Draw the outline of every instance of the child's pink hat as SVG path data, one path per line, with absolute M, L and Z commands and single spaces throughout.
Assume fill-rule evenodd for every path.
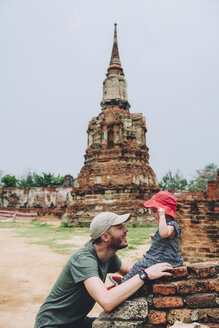
M 163 208 L 165 211 L 165 213 L 171 216 L 175 219 L 176 217 L 176 210 L 177 202 L 173 194 L 169 192 L 165 191 L 161 191 L 157 193 L 149 200 L 147 201 L 142 205 L 146 208 L 151 208 L 153 207 L 157 209 L 159 208 Z

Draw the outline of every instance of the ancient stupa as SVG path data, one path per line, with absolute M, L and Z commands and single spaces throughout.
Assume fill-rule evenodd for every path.
M 132 212 L 135 217 L 141 221 L 143 212 L 142 203 L 154 193 L 159 190 L 157 179 L 152 169 L 149 165 L 149 150 L 146 144 L 146 140 L 145 135 L 147 130 L 144 117 L 140 114 L 130 113 L 130 106 L 127 95 L 127 86 L 119 55 L 117 39 L 117 27 L 115 23 L 113 45 L 110 63 L 106 74 L 106 78 L 103 83 L 103 97 L 101 103 L 101 113 L 90 121 L 88 127 L 88 148 L 86 149 L 85 162 L 75 182 L 75 187 L 73 192 L 74 204 L 71 208 L 71 212 L 72 220 L 82 218 L 88 220 L 98 213 L 104 211 L 113 211 L 117 213 Z

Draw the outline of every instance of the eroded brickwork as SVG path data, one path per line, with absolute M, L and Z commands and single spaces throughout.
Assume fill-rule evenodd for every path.
M 114 328 L 118 327 L 147 328 L 164 328 L 169 327 L 177 321 L 184 323 L 190 323 L 194 322 L 205 325 L 212 328 L 219 328 L 218 297 L 219 285 L 217 268 L 217 264 L 205 262 L 201 263 L 196 263 L 173 269 L 173 277 L 162 278 L 141 289 L 127 301 L 116 308 L 110 313 L 103 312 L 93 324 L 93 328 L 106 327 Z M 136 312 L 138 308 L 137 316 L 133 316 Z M 123 317 L 123 309 L 125 314 Z M 148 305 L 144 303 L 147 301 Z
M 152 169 L 149 165 L 149 151 L 145 141 L 146 127 L 145 118 L 140 114 L 134 114 L 129 111 L 130 106 L 127 97 L 126 82 L 120 60 L 117 42 L 117 34 L 115 25 L 113 48 L 109 67 L 103 85 L 103 96 L 101 104 L 101 113 L 90 121 L 87 132 L 88 134 L 88 148 L 86 149 L 85 162 L 74 185 L 75 187 L 73 198 L 75 202 L 68 210 L 69 216 L 71 221 L 78 220 L 82 215 L 84 220 L 89 220 L 101 211 L 114 211 L 118 213 L 131 212 L 137 222 L 141 223 L 145 222 L 145 218 L 144 211 L 141 205 L 143 201 L 159 190 L 157 179 Z
M 66 208 L 71 205 L 73 200 L 72 193 L 73 187 L 51 187 L 49 188 L 0 188 L 0 209 L 8 209 L 25 212 L 36 212 L 40 215 L 53 214 L 61 217 L 65 212 Z
M 208 192 L 182 192 L 177 195 L 177 221 L 181 228 L 181 251 L 184 261 L 193 262 L 214 260 L 218 260 L 219 250 L 218 225 L 219 213 L 219 200 L 218 196 L 219 186 L 219 174 L 217 180 L 208 182 Z

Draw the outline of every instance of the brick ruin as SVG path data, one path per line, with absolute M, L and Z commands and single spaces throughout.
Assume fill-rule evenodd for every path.
M 184 266 L 173 269 L 173 273 L 172 277 L 161 278 L 143 287 L 131 297 L 109 313 L 103 312 L 99 315 L 98 319 L 94 321 L 93 328 L 150 328 L 168 328 L 177 321 L 184 323 L 180 326 L 186 328 L 186 324 L 196 323 L 193 327 L 199 327 L 203 324 L 203 327 L 218 328 L 219 324 L 218 295 L 219 288 L 218 273 L 218 266 L 213 263 L 202 262 L 202 263 L 188 264 Z
M 181 240 L 180 242 L 181 252 L 185 261 L 192 262 L 218 260 L 219 250 L 218 225 L 219 211 L 219 170 L 217 180 L 218 181 L 209 181 L 208 186 L 208 192 L 181 192 L 176 194 L 177 202 L 177 221 L 181 228 Z
M 53 214 L 66 219 L 73 224 L 89 224 L 93 217 L 102 211 L 112 211 L 119 214 L 132 212 L 132 223 L 140 224 L 145 223 L 157 224 L 142 207 L 142 203 L 159 190 L 157 179 L 152 169 L 149 165 L 149 153 L 145 136 L 147 131 L 144 117 L 140 114 L 129 113 L 130 105 L 128 101 L 126 81 L 119 57 L 116 26 L 115 24 L 113 47 L 111 59 L 103 85 L 103 95 L 100 114 L 89 122 L 88 129 L 88 145 L 85 155 L 85 163 L 74 183 L 71 175 L 66 175 L 64 187 L 38 188 L 0 188 L 0 209 L 10 209 L 25 212 L 37 212 L 41 215 Z M 218 244 L 217 237 L 218 233 L 217 217 L 218 219 L 219 180 L 209 182 L 207 192 L 185 192 L 175 193 L 178 202 L 177 211 L 177 220 L 182 229 L 181 250 L 184 260 L 190 262 L 216 260 L 218 255 Z
M 71 221 L 82 218 L 88 221 L 100 211 L 116 211 L 117 213 L 132 212 L 138 222 L 142 222 L 144 212 L 140 205 L 142 201 L 150 196 L 155 192 L 159 190 L 158 183 L 155 175 L 149 164 L 149 154 L 145 136 L 147 130 L 145 120 L 142 114 L 133 114 L 129 112 L 130 106 L 127 96 L 127 87 L 122 66 L 120 61 L 117 40 L 117 32 L 115 23 L 114 38 L 111 59 L 103 85 L 103 97 L 101 103 L 101 113 L 90 121 L 88 127 L 88 145 L 85 156 L 85 162 L 74 184 L 73 205 L 69 207 L 67 211 Z

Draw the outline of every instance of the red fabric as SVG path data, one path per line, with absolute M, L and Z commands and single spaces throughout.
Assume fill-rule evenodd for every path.
M 176 217 L 176 210 L 177 202 L 174 196 L 174 195 L 169 192 L 165 191 L 161 191 L 157 193 L 149 200 L 147 201 L 142 205 L 146 208 L 151 208 L 153 207 L 157 209 L 159 208 L 163 208 L 165 211 L 165 213 L 171 216 L 175 219 Z
M 114 285 L 112 285 L 108 287 L 107 286 L 107 290 L 109 290 L 117 286 L 115 283 Z
M 119 283 L 121 281 L 122 277 L 118 276 L 111 276 L 108 278 L 112 281 L 111 282 L 115 283 Z

